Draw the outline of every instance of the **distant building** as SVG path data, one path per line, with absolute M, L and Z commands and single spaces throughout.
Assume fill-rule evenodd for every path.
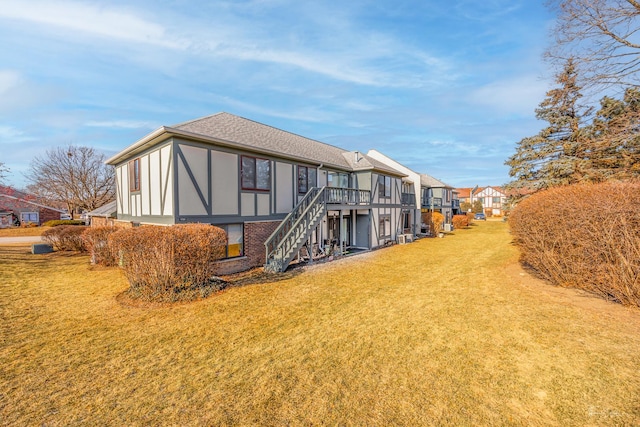
M 507 195 L 504 189 L 498 186 L 493 186 L 481 187 L 477 186 L 473 188 L 457 188 L 456 190 L 461 203 L 466 202 L 472 204 L 479 199 L 482 204 L 484 213 L 488 216 L 497 216 L 504 215 L 507 204 Z
M 14 225 L 31 223 L 37 225 L 41 225 L 45 222 L 51 220 L 59 220 L 65 211 L 38 203 L 35 197 L 6 186 L 0 186 L 0 228 L 5 228 Z

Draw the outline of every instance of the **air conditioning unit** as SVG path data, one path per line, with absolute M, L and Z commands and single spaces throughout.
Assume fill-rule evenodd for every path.
M 453 230 L 453 225 L 451 224 L 444 224 L 444 231 L 447 232 L 452 232 Z

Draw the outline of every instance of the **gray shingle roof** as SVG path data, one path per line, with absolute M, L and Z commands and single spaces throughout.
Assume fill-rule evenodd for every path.
M 447 184 L 427 174 L 420 174 L 420 176 L 421 186 L 439 188 L 454 188 Z
M 359 152 L 359 161 L 355 162 L 356 153 L 352 152 L 315 140 L 311 139 L 225 112 L 224 112 L 178 124 L 170 127 L 171 128 L 237 144 L 258 151 L 277 153 L 303 160 L 331 165 L 348 170 L 374 169 L 401 176 L 405 174 Z

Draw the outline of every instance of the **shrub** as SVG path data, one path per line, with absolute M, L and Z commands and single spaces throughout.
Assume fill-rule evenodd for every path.
M 431 221 L 433 233 L 434 236 L 441 232 L 443 228 L 444 221 L 444 217 L 441 213 L 437 212 L 433 212 L 431 215 Z
M 87 227 L 71 226 L 58 226 L 46 230 L 42 235 L 43 240 L 53 245 L 56 250 L 65 251 L 86 251 L 82 235 Z
M 523 261 L 532 267 L 543 277 L 555 284 L 580 288 L 626 305 L 640 306 L 640 181 L 630 182 L 609 182 L 591 185 L 584 184 L 552 189 L 532 195 L 517 206 L 508 218 L 515 241 L 521 248 Z
M 44 226 L 54 227 L 64 225 L 76 225 L 81 226 L 85 225 L 85 222 L 81 220 L 48 220 L 50 221 L 46 221 L 43 225 Z
M 106 266 L 112 266 L 117 265 L 117 254 L 112 252 L 108 244 L 108 237 L 113 233 L 119 229 L 113 226 L 103 226 L 101 227 L 90 227 L 85 230 L 82 235 L 82 238 L 87 249 L 91 256 L 91 262 L 94 264 Z
M 33 228 L 38 226 L 38 224 L 33 222 L 22 222 L 20 226 L 22 227 L 20 228 Z
M 188 300 L 207 296 L 223 287 L 219 281 L 214 280 L 216 261 L 224 257 L 227 238 L 225 232 L 220 228 L 203 224 L 186 224 L 167 227 L 152 226 L 123 229 L 111 234 L 108 239 L 111 251 L 118 254 L 120 264 L 130 284 L 129 293 L 131 297 L 152 301 L 169 301 Z
M 463 215 L 455 215 L 452 217 L 452 221 L 455 228 L 459 229 L 463 228 L 468 227 L 469 223 L 469 217 L 465 214 L 461 214 Z

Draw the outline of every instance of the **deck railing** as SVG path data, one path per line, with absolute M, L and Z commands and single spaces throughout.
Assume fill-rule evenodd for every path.
M 363 190 L 346 188 L 325 187 L 325 200 L 327 204 L 359 205 L 369 205 L 371 202 L 371 192 L 367 190 Z
M 416 202 L 415 194 L 411 193 L 402 193 L 401 198 L 401 202 L 403 206 L 415 206 L 415 200 Z
M 435 197 L 431 197 L 429 198 L 423 198 L 422 201 L 422 207 L 427 209 L 434 208 L 442 208 L 442 198 Z

